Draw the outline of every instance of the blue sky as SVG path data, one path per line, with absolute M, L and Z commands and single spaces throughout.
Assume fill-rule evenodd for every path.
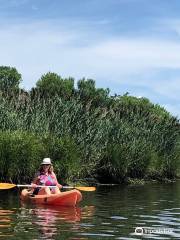
M 49 71 L 58 73 L 63 77 L 67 77 L 72 76 L 77 80 L 83 77 L 95 79 L 97 87 L 110 88 L 112 94 L 116 93 L 121 95 L 127 92 L 131 95 L 139 97 L 140 96 L 149 98 L 151 102 L 159 104 L 164 107 L 172 114 L 180 119 L 180 6 L 180 0 L 169 0 L 0 0 L 0 65 L 6 65 L 16 67 L 21 74 L 23 79 L 22 86 L 26 89 L 33 87 L 41 75 Z

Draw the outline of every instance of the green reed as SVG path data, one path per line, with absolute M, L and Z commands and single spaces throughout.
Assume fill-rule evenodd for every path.
M 147 98 L 138 99 L 130 96 L 111 97 L 95 100 L 87 98 L 82 99 L 78 92 L 67 99 L 55 94 L 54 96 L 45 96 L 36 89 L 28 93 L 26 92 L 13 93 L 0 97 L 0 125 L 1 135 L 0 139 L 1 159 L 2 168 L 0 174 L 1 179 L 5 177 L 11 180 L 19 181 L 31 178 L 41 159 L 46 156 L 50 156 L 54 161 L 58 175 L 63 181 L 87 177 L 95 177 L 101 181 L 107 181 L 120 182 L 130 177 L 135 178 L 162 178 L 167 177 L 172 178 L 176 176 L 179 169 L 180 148 L 179 147 L 180 127 L 178 119 L 172 116 L 164 109 L 157 105 L 151 104 Z

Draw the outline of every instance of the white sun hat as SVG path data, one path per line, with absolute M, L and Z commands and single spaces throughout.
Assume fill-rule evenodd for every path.
M 51 159 L 49 158 L 44 158 L 41 164 L 42 165 L 48 164 L 51 165 L 52 163 L 51 164 Z

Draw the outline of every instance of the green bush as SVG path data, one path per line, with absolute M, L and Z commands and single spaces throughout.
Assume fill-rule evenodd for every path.
M 17 132 L 1 132 L 0 137 L 0 162 L 1 166 L 0 171 L 0 177 L 1 181 L 20 182 L 30 182 L 32 179 L 35 173 L 39 168 L 43 158 L 46 157 L 50 157 L 54 164 L 55 171 L 59 179 L 64 181 L 68 179 L 72 179 L 80 174 L 80 154 L 77 149 L 77 147 L 74 143 L 70 138 L 58 139 L 58 138 L 46 135 L 41 137 L 31 133 L 27 132 Z
M 21 181 L 30 181 L 34 173 L 34 172 L 42 158 L 45 150 L 41 142 L 37 137 L 32 134 L 24 132 L 1 132 L 0 137 L 0 153 L 1 151 L 0 157 L 1 165 L 2 167 L 0 171 L 0 176 L 1 180 L 12 181 L 18 182 Z

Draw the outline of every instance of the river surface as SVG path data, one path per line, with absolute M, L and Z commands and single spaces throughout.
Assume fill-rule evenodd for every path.
M 149 184 L 142 186 L 99 186 L 96 192 L 83 192 L 83 201 L 76 207 L 58 207 L 36 206 L 20 202 L 19 197 L 19 192 L 17 189 L 5 190 L 0 190 L 0 239 L 28 239 L 32 240 L 39 239 L 46 239 L 50 240 L 59 239 L 84 240 L 89 239 L 117 239 L 126 240 L 149 239 L 180 239 L 180 180 L 175 183 L 161 184 Z

